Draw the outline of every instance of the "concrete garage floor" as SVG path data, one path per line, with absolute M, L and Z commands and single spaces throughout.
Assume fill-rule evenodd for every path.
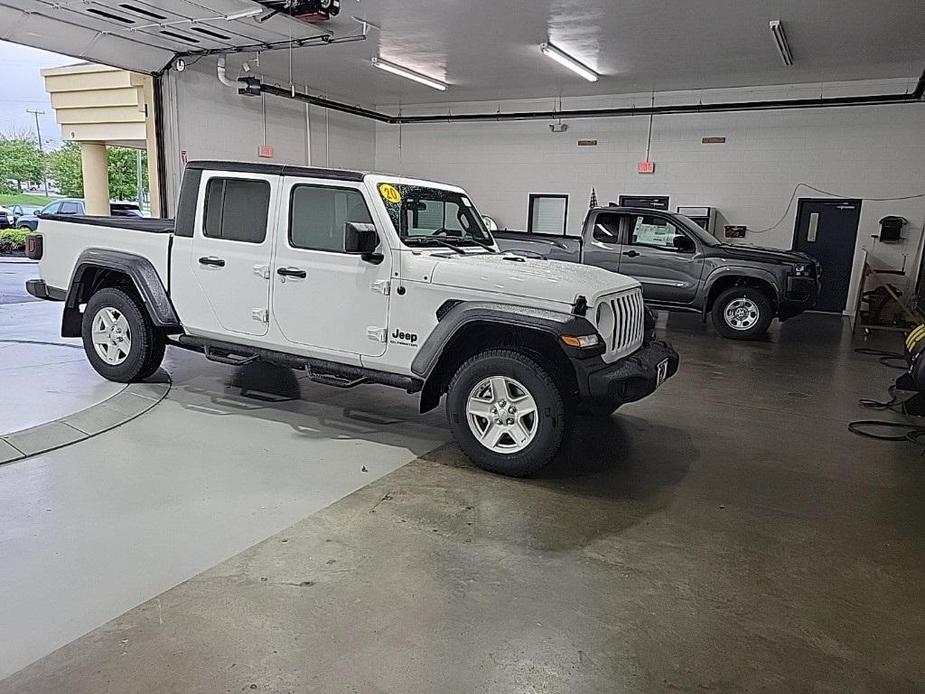
M 896 373 L 856 353 L 842 319 L 803 315 L 777 329 L 767 343 L 743 344 L 720 340 L 690 316 L 671 315 L 669 336 L 682 354 L 682 371 L 657 395 L 605 421 L 583 420 L 559 463 L 536 480 L 511 480 L 472 469 L 452 444 L 441 447 L 121 616 L 0 682 L 0 692 L 410 692 L 819 691 L 911 691 L 925 688 L 925 602 L 920 589 L 925 575 L 925 463 L 913 444 L 876 442 L 848 434 L 845 422 L 872 415 L 855 404 L 860 397 L 881 397 Z M 150 428 L 132 475 L 163 464 L 150 454 L 178 434 Z M 248 449 L 237 464 L 264 465 L 276 455 L 276 443 L 263 439 L 264 456 Z M 237 413 L 232 426 L 276 419 L 272 409 Z M 166 548 L 146 540 L 133 550 L 156 565 Z M 111 435 L 152 422 L 169 401 Z M 185 462 L 192 475 L 202 464 L 197 450 Z M 205 380 L 200 393 L 215 400 L 215 383 Z M 118 526 L 122 508 L 99 519 Z M 897 337 L 874 344 L 898 350 Z M 387 402 L 365 395 L 372 411 Z M 100 562 L 121 562 L 118 548 Z M 20 629 L 45 629 L 39 620 Z

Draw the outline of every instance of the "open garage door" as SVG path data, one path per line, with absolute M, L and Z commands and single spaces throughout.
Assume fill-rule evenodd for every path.
M 163 70 L 177 54 L 232 50 L 247 46 L 251 47 L 320 36 L 329 32 L 307 24 L 293 22 L 284 16 L 272 16 L 261 22 L 252 21 L 253 16 L 267 9 L 257 3 L 241 0 L 0 0 L 0 39 L 77 57 L 89 61 L 149 74 Z

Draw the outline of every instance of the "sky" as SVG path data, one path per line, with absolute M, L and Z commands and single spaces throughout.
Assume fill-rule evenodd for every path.
M 35 117 L 25 111 L 29 109 L 45 111 L 45 115 L 40 117 L 43 142 L 52 149 L 60 145 L 60 127 L 56 124 L 48 95 L 44 89 L 44 82 L 40 74 L 40 69 L 80 62 L 72 58 L 12 43 L 0 41 L 0 71 L 3 75 L 0 85 L 0 133 L 11 134 L 27 131 L 35 135 Z

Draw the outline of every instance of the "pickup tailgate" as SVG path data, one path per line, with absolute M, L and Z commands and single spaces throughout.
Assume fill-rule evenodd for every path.
M 48 287 L 64 290 L 68 288 L 79 258 L 84 251 L 95 250 L 120 251 L 143 257 L 150 261 L 166 287 L 169 247 L 173 225 L 172 220 L 137 219 L 122 217 L 84 217 L 60 216 L 45 216 L 40 220 L 36 234 L 42 235 L 42 255 L 39 267 L 41 278 Z
M 492 233 L 500 249 L 515 252 L 521 252 L 525 255 L 536 255 L 550 259 L 581 263 L 581 239 L 577 237 L 536 234 L 519 231 L 496 231 Z

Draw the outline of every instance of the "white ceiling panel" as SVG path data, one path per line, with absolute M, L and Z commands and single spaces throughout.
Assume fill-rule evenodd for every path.
M 308 38 L 329 31 L 339 38 L 360 32 L 352 14 L 375 23 L 366 41 L 262 52 L 258 67 L 268 81 L 285 84 L 289 79 L 318 91 L 366 105 L 632 93 L 642 91 L 829 82 L 863 79 L 916 78 L 925 64 L 925 4 L 920 0 L 809 2 L 802 0 L 499 0 L 342 0 L 342 14 L 326 24 L 308 25 L 279 14 L 262 23 L 253 18 L 229 21 L 223 16 L 257 5 L 250 0 L 0 0 L 0 37 L 83 58 L 145 71 L 160 70 L 175 53 Z M 369 61 L 376 55 L 448 83 L 448 91 L 441 93 L 374 69 Z M 548 40 L 601 74 L 599 82 L 588 83 L 539 54 L 539 44 Z M 771 19 L 781 19 L 790 40 L 794 66 L 785 68 L 777 55 L 767 25 Z M 228 61 L 235 69 L 243 58 Z

